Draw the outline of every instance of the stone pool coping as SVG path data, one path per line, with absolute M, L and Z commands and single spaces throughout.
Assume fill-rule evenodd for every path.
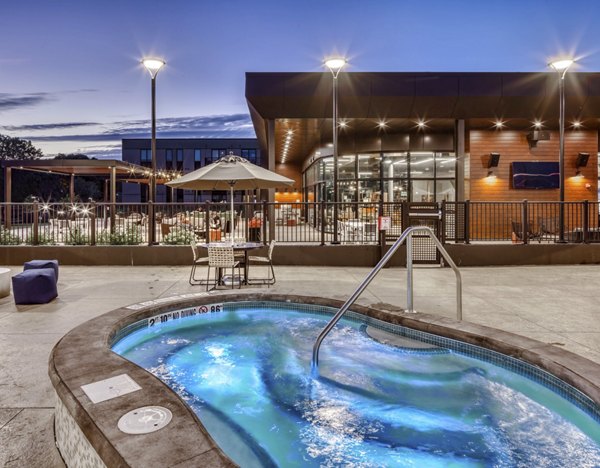
M 49 375 L 57 395 L 94 449 L 107 466 L 155 466 L 184 467 L 191 466 L 215 467 L 236 466 L 214 442 L 195 414 L 179 396 L 152 374 L 112 352 L 109 346 L 116 333 L 129 324 L 171 310 L 218 302 L 276 301 L 319 305 L 340 308 L 344 301 L 325 298 L 255 292 L 240 292 L 219 291 L 204 295 L 182 295 L 136 305 L 137 310 L 128 306 L 116 309 L 84 323 L 68 333 L 56 344 L 49 358 Z M 547 371 L 581 391 L 600 406 L 600 365 L 573 353 L 539 341 L 480 325 L 424 313 L 402 314 L 356 305 L 350 310 L 387 322 L 480 346 L 526 361 Z M 117 420 L 129 410 L 148 405 L 160 405 L 172 410 L 173 420 L 168 426 L 156 432 L 143 435 L 126 435 L 117 428 Z M 128 374 L 141 386 L 141 390 L 93 405 L 80 386 L 124 373 Z

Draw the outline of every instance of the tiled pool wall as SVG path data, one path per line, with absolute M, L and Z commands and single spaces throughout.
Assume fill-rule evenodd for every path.
M 65 463 L 68 467 L 87 468 L 107 468 L 105 464 L 90 443 L 75 420 L 70 414 L 58 395 L 56 395 L 55 418 L 55 432 L 56 444 Z
M 449 338 L 391 323 L 350 310 L 344 314 L 344 318 L 353 322 L 367 325 L 399 336 L 416 340 L 493 364 L 523 376 L 553 391 L 590 415 L 596 422 L 600 423 L 600 406 L 579 390 L 546 371 L 522 360 L 485 348 Z M 332 316 L 338 309 L 333 307 L 315 304 L 308 304 L 296 302 L 268 301 L 223 302 L 223 312 L 252 307 L 263 307 L 282 310 L 290 310 L 328 316 Z M 111 346 L 125 336 L 138 329 L 147 327 L 147 319 L 142 319 L 126 326 L 118 331 L 110 342 Z M 184 310 L 177 308 L 172 311 Z

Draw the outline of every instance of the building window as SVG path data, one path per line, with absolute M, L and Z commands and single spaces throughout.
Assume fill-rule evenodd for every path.
M 216 162 L 219 159 L 227 154 L 227 150 L 225 149 L 212 149 L 211 152 L 211 158 L 210 163 Z
M 343 155 L 339 157 L 338 167 L 339 185 L 338 190 L 341 201 L 349 201 L 372 202 L 381 200 L 385 202 L 430 202 L 455 201 L 456 156 L 452 153 L 430 152 L 398 152 L 396 153 L 372 153 L 353 155 Z M 314 162 L 305 172 L 306 189 L 316 194 L 317 200 L 328 201 L 333 200 L 333 157 L 324 157 Z
M 168 170 L 173 169 L 173 150 L 169 149 L 167 149 L 165 155 L 165 162 L 166 160 L 165 168 Z
M 179 171 L 183 171 L 183 166 L 184 154 L 183 149 L 177 149 L 176 152 L 176 170 Z
M 200 149 L 195 149 L 194 152 L 194 169 L 197 169 L 201 167 L 202 166 L 201 151 Z
M 257 163 L 257 150 L 255 149 L 242 149 L 241 152 L 241 157 L 242 157 L 255 164 Z
M 140 151 L 140 164 L 143 166 L 147 167 L 151 166 L 152 162 L 152 154 L 150 149 L 143 149 L 141 150 Z

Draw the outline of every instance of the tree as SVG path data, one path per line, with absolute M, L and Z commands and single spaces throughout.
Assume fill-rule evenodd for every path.
M 97 158 L 91 158 L 88 156 L 84 154 L 78 153 L 72 153 L 66 154 L 60 153 L 56 155 L 54 159 L 61 160 L 90 160 L 90 159 L 94 160 Z
M 5 135 L 0 135 L 0 160 L 20 160 L 37 159 L 43 156 L 42 151 L 34 146 L 31 141 Z

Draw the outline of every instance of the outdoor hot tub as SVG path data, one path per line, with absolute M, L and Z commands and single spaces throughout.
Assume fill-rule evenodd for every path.
M 75 465 L 83 458 L 94 466 L 227 466 L 235 463 L 244 466 L 599 466 L 600 460 L 600 366 L 578 356 L 543 343 L 484 327 L 425 314 L 402 315 L 354 305 L 322 344 L 319 377 L 310 374 L 310 359 L 315 337 L 342 303 L 327 299 L 260 294 L 231 294 L 218 292 L 157 300 L 116 310 L 77 327 L 58 343 L 50 359 L 50 372 L 57 394 L 56 434 L 58 446 L 67 463 Z M 148 423 L 149 429 L 122 432 L 124 415 L 130 412 Z M 90 386 L 108 381 L 103 397 L 90 391 Z

